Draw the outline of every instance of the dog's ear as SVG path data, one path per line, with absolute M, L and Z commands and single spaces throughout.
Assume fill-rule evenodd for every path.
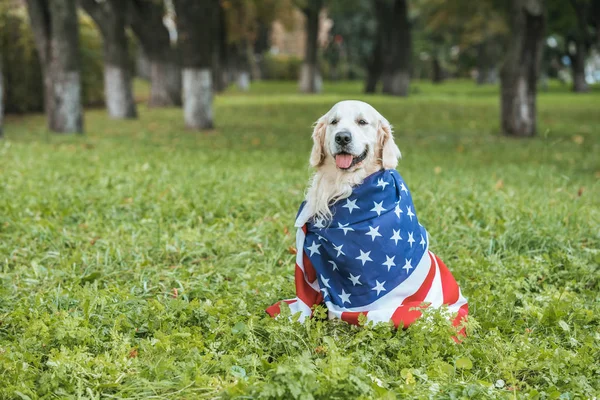
M 324 115 L 315 122 L 312 136 L 313 142 L 313 146 L 309 161 L 312 167 L 316 167 L 320 166 L 323 162 L 325 158 L 324 144 L 326 129 L 326 115 Z
M 379 118 L 378 134 L 379 138 L 379 144 L 381 151 L 381 161 L 384 169 L 395 169 L 397 166 L 398 160 L 401 156 L 400 150 L 394 140 L 392 127 L 388 121 L 384 117 L 380 115 Z

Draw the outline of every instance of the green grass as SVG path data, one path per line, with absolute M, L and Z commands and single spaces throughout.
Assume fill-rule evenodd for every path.
M 562 399 L 591 398 L 600 394 L 600 101 L 599 91 L 578 96 L 557 85 L 539 96 L 539 138 L 517 141 L 499 136 L 497 87 L 478 88 L 467 81 L 437 86 L 416 82 L 414 95 L 406 99 L 361 95 L 359 83 L 327 84 L 324 96 L 298 96 L 292 83 L 259 83 L 247 94 L 231 91 L 216 98 L 216 130 L 206 133 L 185 131 L 179 109 L 149 110 L 141 105 L 139 121 L 111 121 L 102 109 L 86 112 L 86 137 L 66 137 L 47 134 L 43 116 L 8 117 L 5 140 L 0 141 L 0 398 L 285 398 L 519 398 Z M 470 304 L 469 337 L 455 345 L 445 319 L 435 313 L 406 330 L 395 331 L 386 325 L 357 328 L 338 321 L 312 320 L 305 325 L 268 318 L 263 309 L 282 298 L 293 297 L 293 223 L 309 174 L 310 125 L 338 99 L 361 98 L 373 104 L 391 121 L 404 156 L 398 168 L 411 189 L 419 215 L 432 237 L 432 248 L 451 268 Z

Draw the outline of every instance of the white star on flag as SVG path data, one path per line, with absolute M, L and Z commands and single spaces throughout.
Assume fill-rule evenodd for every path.
M 407 216 L 409 216 L 411 221 L 412 221 L 412 217 L 416 215 L 412 212 L 412 211 L 410 206 L 407 206 Z
M 400 207 L 399 204 L 397 204 L 394 211 L 396 214 L 398 218 L 400 218 L 400 214 L 404 213 L 403 212 Z
M 325 278 L 321 273 L 320 277 L 322 282 L 325 287 L 330 288 L 331 288 L 329 284 L 328 283 L 330 279 L 325 279 Z
M 426 242 L 422 234 L 421 236 L 421 240 L 419 244 L 422 245 L 423 250 L 424 249 L 426 244 Z
M 389 272 L 392 266 L 396 266 L 396 264 L 394 262 L 395 256 L 391 257 L 390 257 L 386 255 L 386 262 L 383 263 L 383 265 L 388 267 L 388 272 Z
M 377 187 L 382 187 L 382 190 L 385 190 L 385 188 L 388 184 L 389 186 L 389 182 L 387 182 L 382 178 L 381 178 L 378 180 Z
M 401 191 L 403 191 L 407 193 L 408 193 L 408 191 L 406 187 L 402 181 L 401 186 Z
M 365 234 L 372 237 L 372 241 L 374 241 L 377 236 L 381 237 L 382 235 L 378 232 L 379 228 L 379 226 L 375 228 L 369 226 L 369 232 Z
M 342 250 L 343 244 L 338 246 L 333 245 L 335 251 L 337 251 L 337 253 L 336 257 L 339 257 L 341 253 L 341 255 L 345 255 L 345 254 Z
M 351 273 L 350 272 L 350 276 L 347 278 L 352 281 L 354 287 L 357 284 L 362 285 L 362 284 L 359 280 L 359 279 L 361 275 L 355 276 Z
M 376 280 L 376 286 L 371 290 L 377 291 L 377 293 L 378 297 L 381 291 L 386 291 L 386 290 L 383 285 L 387 282 L 385 281 L 381 283 L 380 282 Z
M 340 295 L 339 296 L 342 303 L 343 304 L 346 302 L 348 302 L 350 305 L 351 303 L 349 299 L 351 295 L 348 292 L 347 294 L 343 288 L 342 290 L 342 294 Z
M 404 269 L 405 269 L 408 274 L 409 270 L 413 268 L 411 264 L 412 260 L 413 259 L 404 259 L 406 260 L 405 265 L 401 268 Z
M 315 253 L 320 255 L 320 253 L 318 249 L 322 246 L 321 245 L 316 243 L 314 240 L 313 243 L 310 247 L 306 248 L 311 252 L 310 256 L 313 256 Z
M 380 203 L 373 202 L 374 204 L 374 208 L 369 211 L 375 212 L 380 216 L 382 211 L 383 212 L 386 211 L 382 206 L 383 201 L 379 202 Z
M 365 253 L 361 249 L 360 252 L 361 253 L 359 257 L 356 257 L 356 259 L 358 259 L 362 261 L 362 265 L 364 266 L 367 261 L 373 261 L 369 256 L 371 252 L 371 251 Z
M 330 264 L 332 264 L 332 270 L 334 271 L 339 269 L 337 265 L 334 261 L 329 261 Z
M 401 236 L 400 235 L 400 230 L 393 230 L 394 233 L 390 240 L 394 240 L 397 246 L 398 240 L 402 240 Z
M 350 199 L 347 199 L 347 201 L 345 205 L 341 207 L 346 208 L 348 208 L 350 214 L 352 214 L 353 209 L 360 209 L 356 204 L 356 199 L 351 201 Z
M 348 226 L 350 223 L 343 224 L 339 222 L 338 223 L 338 229 L 339 229 L 343 230 L 344 234 L 345 235 L 346 235 L 348 231 L 354 231 L 354 228 Z
M 324 222 L 323 219 L 319 218 L 320 219 L 316 219 L 316 221 L 314 223 L 314 227 L 321 229 L 325 227 L 323 223 Z
M 409 236 L 407 241 L 409 242 L 410 246 L 411 248 L 412 246 L 412 245 L 415 241 L 413 237 L 413 233 L 409 232 L 408 234 Z

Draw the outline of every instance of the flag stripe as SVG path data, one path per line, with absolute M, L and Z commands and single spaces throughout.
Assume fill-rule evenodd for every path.
M 442 283 L 443 299 L 443 304 L 453 304 L 457 302 L 459 298 L 459 289 L 458 285 L 456 281 L 444 263 L 436 256 L 435 258 L 437 262 L 439 269 Z

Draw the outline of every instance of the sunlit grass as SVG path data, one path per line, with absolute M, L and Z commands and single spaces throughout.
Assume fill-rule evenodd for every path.
M 0 398 L 91 396 L 139 398 L 183 398 L 240 396 L 293 398 L 309 393 L 318 398 L 382 397 L 389 390 L 399 396 L 501 398 L 530 394 L 532 398 L 588 398 L 599 395 L 600 266 L 600 97 L 597 92 L 577 96 L 555 84 L 539 97 L 539 138 L 520 141 L 499 136 L 497 87 L 478 87 L 469 82 L 415 83 L 415 94 L 407 99 L 361 95 L 361 83 L 329 83 L 323 96 L 301 96 L 293 83 L 256 83 L 250 93 L 228 92 L 215 98 L 216 130 L 202 133 L 184 130 L 181 109 L 151 110 L 140 104 L 140 120 L 112 121 L 102 109 L 86 112 L 86 136 L 70 137 L 47 134 L 43 116 L 12 116 L 7 119 L 6 138 L 0 145 Z M 357 329 L 339 322 L 311 321 L 306 327 L 267 318 L 263 310 L 275 301 L 293 296 L 293 220 L 310 173 L 307 164 L 312 123 L 338 99 L 366 99 L 392 122 L 404 157 L 398 168 L 410 186 L 419 215 L 433 239 L 433 248 L 452 270 L 469 300 L 474 329 L 461 345 L 454 345 L 442 318 L 395 333 L 387 327 Z M 139 98 L 145 98 L 148 86 L 139 83 Z

